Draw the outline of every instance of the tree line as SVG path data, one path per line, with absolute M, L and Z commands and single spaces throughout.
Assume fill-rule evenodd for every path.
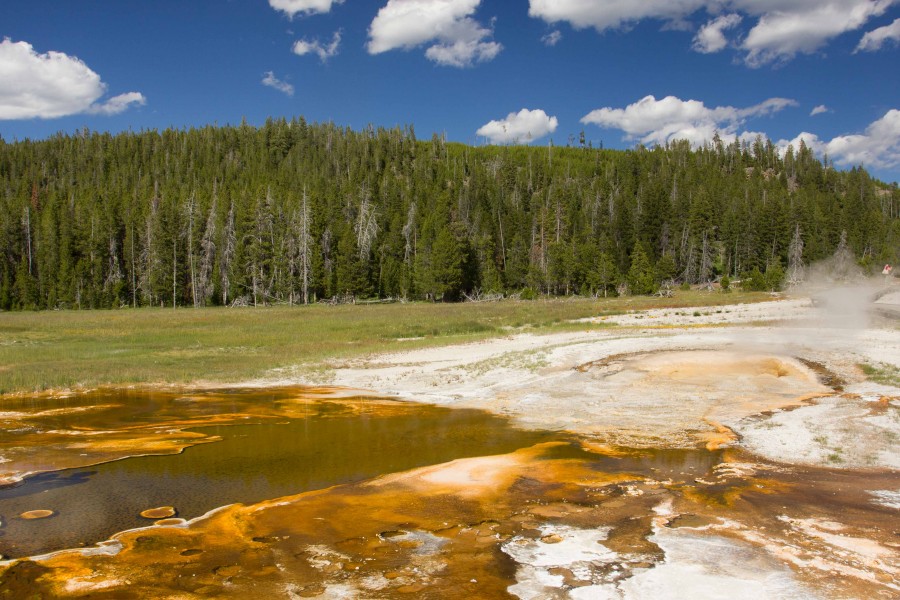
M 652 292 L 663 282 L 698 284 L 729 276 L 779 285 L 791 264 L 814 262 L 832 254 L 842 241 L 861 265 L 870 267 L 900 260 L 900 190 L 871 178 L 862 167 L 839 171 L 802 145 L 781 154 L 769 140 L 724 144 L 719 138 L 695 150 L 685 141 L 621 151 L 578 145 L 475 147 L 449 142 L 437 135 L 418 141 L 413 127 L 356 131 L 329 123 L 314 124 L 300 118 L 269 120 L 264 124 L 108 134 L 84 130 L 39 141 L 0 141 L 0 309 L 308 303 L 333 298 L 401 298 L 452 301 L 477 292 L 599 295 Z

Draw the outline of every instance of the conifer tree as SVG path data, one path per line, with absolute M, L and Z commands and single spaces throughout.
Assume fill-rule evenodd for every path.
M 627 281 L 630 293 L 634 295 L 646 295 L 655 293 L 658 289 L 654 270 L 649 259 L 638 241 L 634 247 L 631 258 L 631 265 L 628 272 Z
M 804 143 L 781 157 L 769 141 L 723 143 L 693 150 L 686 141 L 622 151 L 558 147 L 465 147 L 438 136 L 418 142 L 411 128 L 353 130 L 331 124 L 312 124 L 298 120 L 271 119 L 264 125 L 102 134 L 84 130 L 43 140 L 0 144 L 0 309 L 230 304 L 240 301 L 293 303 L 344 294 L 449 299 L 471 289 L 517 292 L 530 285 L 535 292 L 607 294 L 639 261 L 638 242 L 657 279 L 671 275 L 691 283 L 710 282 L 718 271 L 735 276 L 787 267 L 789 281 L 798 279 L 798 267 L 839 255 L 852 272 L 857 261 L 900 263 L 900 191 L 873 178 L 861 168 L 839 171 L 817 159 Z M 462 261 L 448 255 L 455 246 Z

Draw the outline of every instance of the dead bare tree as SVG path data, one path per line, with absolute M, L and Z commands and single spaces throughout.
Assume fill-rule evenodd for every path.
M 708 232 L 703 232 L 700 260 L 699 279 L 701 283 L 709 283 L 712 278 L 712 246 L 708 238 Z
M 794 234 L 789 246 L 788 257 L 788 265 L 787 280 L 788 286 L 794 287 L 803 282 L 805 278 L 805 269 L 802 258 L 804 243 L 801 234 L 800 225 L 797 223 Z
M 211 298 L 213 290 L 211 283 L 212 273 L 215 260 L 216 246 L 216 226 L 217 198 L 214 184 L 213 200 L 211 205 L 206 224 L 201 242 L 201 258 L 199 272 L 197 280 L 197 301 L 202 302 L 204 304 Z
M 26 238 L 27 245 L 26 252 L 27 250 L 28 270 L 29 274 L 33 276 L 32 254 L 33 256 L 32 247 L 30 214 L 30 206 L 26 204 L 23 215 L 22 223 Z
M 195 260 L 193 248 L 193 233 L 194 213 L 196 209 L 196 204 L 195 197 L 192 193 L 186 206 L 186 210 L 188 217 L 187 229 L 188 245 L 188 257 L 191 285 L 192 303 L 195 308 L 198 307 L 198 303 L 197 284 L 195 274 Z
M 843 229 L 840 239 L 839 244 L 834 254 L 831 259 L 831 277 L 836 280 L 841 281 L 845 281 L 850 279 L 857 275 L 858 270 L 854 263 L 854 256 L 847 243 L 847 232 Z
M 364 188 L 362 191 L 362 197 L 355 227 L 360 260 L 364 260 L 368 259 L 372 244 L 378 233 L 377 212 L 371 198 L 369 190 Z
M 683 227 L 679 246 L 677 259 L 679 264 L 687 266 L 689 254 L 692 254 L 693 248 L 689 233 L 689 227 L 686 223 Z
M 234 204 L 232 199 L 226 220 L 223 238 L 224 245 L 220 265 L 220 272 L 223 300 L 224 305 L 228 306 L 228 293 L 230 285 L 230 272 L 236 248 L 235 225 Z
M 136 265 L 134 239 L 135 236 L 133 220 L 130 224 L 130 238 L 131 260 L 131 275 L 132 307 L 136 309 L 137 305 Z
M 687 244 L 686 249 L 683 249 L 682 256 L 682 260 L 684 267 L 682 274 L 682 281 L 689 283 L 695 283 L 697 280 L 697 266 L 695 256 L 695 248 L 693 238 Z
M 158 217 L 160 199 L 158 195 L 158 184 L 155 183 L 153 196 L 150 203 L 150 209 L 146 218 L 144 236 L 140 256 L 140 261 L 142 269 L 139 284 L 144 298 L 150 305 L 154 304 L 153 289 L 153 275 L 159 262 L 158 256 L 154 250 L 154 232 Z
M 118 252 L 118 245 L 115 236 L 109 237 L 109 261 L 106 279 L 104 282 L 104 289 L 109 290 L 113 290 L 124 277 L 121 267 Z
M 322 234 L 321 241 L 320 241 L 322 252 L 324 277 L 327 282 L 331 282 L 334 268 L 334 261 L 332 257 L 332 234 L 330 228 L 326 227 Z
M 309 304 L 309 280 L 311 260 L 310 254 L 311 250 L 310 217 L 310 212 L 307 193 L 304 188 L 302 204 L 300 210 L 298 226 L 298 253 L 300 264 L 302 286 L 303 304 Z
M 415 202 L 411 202 L 408 212 L 406 223 L 402 229 L 402 233 L 405 239 L 404 261 L 409 265 L 415 257 L 416 253 L 416 214 L 417 207 Z

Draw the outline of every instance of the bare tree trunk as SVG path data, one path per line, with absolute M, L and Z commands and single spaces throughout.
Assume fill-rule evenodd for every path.
M 201 241 L 201 250 L 202 254 L 197 284 L 197 294 L 199 302 L 205 304 L 210 298 L 212 294 L 212 286 L 210 282 L 214 265 L 216 247 L 215 243 L 217 202 L 216 194 L 214 189 L 213 199 L 208 216 L 205 229 Z
M 177 275 L 177 234 L 173 239 L 173 309 L 177 308 L 176 307 Z
M 150 305 L 154 305 L 153 289 L 152 291 L 153 272 L 155 264 L 155 256 L 153 250 L 153 233 L 152 228 L 155 211 L 151 203 L 151 212 L 147 217 L 144 240 L 141 259 L 142 266 L 141 283 L 142 292 L 146 299 Z
M 91 275 L 92 283 L 95 279 L 95 249 L 94 245 L 95 229 L 95 222 L 93 214 L 91 216 L 90 248 L 89 253 Z
M 123 275 L 118 254 L 118 246 L 115 237 L 111 236 L 109 239 L 109 266 L 107 275 L 104 284 L 105 291 L 114 290 L 118 283 L 123 279 Z
M 804 243 L 801 234 L 799 223 L 795 226 L 795 232 L 789 247 L 788 258 L 788 286 L 794 286 L 799 285 L 805 278 L 804 267 L 802 258 Z
M 195 309 L 198 307 L 198 300 L 194 264 L 193 239 L 193 222 L 195 206 L 195 199 L 192 194 L 188 204 L 188 244 L 189 264 L 191 283 L 192 302 Z
M 131 270 L 133 305 L 134 308 L 136 308 L 136 279 L 134 240 L 134 227 L 132 222 L 130 227 L 131 231 L 131 260 L 132 266 Z
M 300 218 L 300 236 L 299 243 L 301 274 L 302 274 L 302 286 L 303 302 L 305 306 L 309 303 L 309 295 L 308 291 L 309 283 L 310 261 L 311 242 L 310 229 L 310 214 L 306 190 L 304 189 L 303 199 Z
M 413 239 L 416 233 L 416 211 L 417 207 L 415 202 L 411 202 L 408 212 L 407 221 L 402 230 L 405 240 L 404 261 L 409 265 L 410 265 L 414 256 L 414 244 Z
M 683 277 L 684 281 L 688 283 L 696 283 L 695 264 L 695 258 L 694 243 L 692 239 L 688 245 L 688 249 L 685 254 Z
M 232 200 L 226 222 L 224 236 L 224 247 L 220 269 L 221 271 L 221 282 L 223 294 L 223 304 L 228 306 L 228 292 L 230 284 L 230 277 L 229 273 L 234 255 L 236 243 L 235 236 L 234 213 L 234 205 Z
M 361 191 L 362 197 L 355 229 L 357 240 L 360 259 L 367 260 L 374 240 L 378 233 L 378 227 L 376 210 L 372 202 L 368 188 Z
M 707 232 L 704 232 L 702 240 L 702 245 L 700 261 L 700 283 L 709 283 L 712 275 L 712 255 L 711 246 L 709 242 Z
M 294 306 L 296 263 L 298 252 L 296 234 L 297 223 L 298 217 L 296 211 L 291 215 L 285 242 L 287 247 L 286 252 L 288 259 L 288 272 L 289 306 Z
M 504 272 L 506 272 L 506 253 L 502 222 L 502 217 L 500 212 L 500 208 L 498 205 L 497 215 L 498 213 L 498 223 L 500 236 L 501 246 L 501 254 Z
M 30 207 L 26 204 L 23 219 L 23 223 L 26 235 L 27 245 L 27 255 L 29 275 L 33 275 L 32 254 L 31 229 L 30 220 Z

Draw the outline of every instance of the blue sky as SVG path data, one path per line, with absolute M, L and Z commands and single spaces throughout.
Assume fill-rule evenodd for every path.
M 842 168 L 861 163 L 886 182 L 900 179 L 900 0 L 359 0 L 81 1 L 7 0 L 0 9 L 0 132 L 5 140 L 39 138 L 84 127 L 101 132 L 241 123 L 261 124 L 270 116 L 333 122 L 351 127 L 413 125 L 420 139 L 442 131 L 452 140 L 473 143 L 565 144 L 582 130 L 592 143 L 620 149 L 684 137 L 699 145 L 717 131 L 725 138 L 765 136 L 782 145 L 802 139 Z

